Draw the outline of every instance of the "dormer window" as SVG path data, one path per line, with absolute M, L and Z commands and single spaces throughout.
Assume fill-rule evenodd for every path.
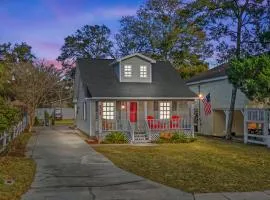
M 127 77 L 132 77 L 132 66 L 130 65 L 125 65 L 124 68 L 124 76 Z
M 140 66 L 140 78 L 147 78 L 147 66 Z

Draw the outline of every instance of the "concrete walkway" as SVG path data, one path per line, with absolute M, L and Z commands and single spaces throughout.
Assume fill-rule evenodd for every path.
M 251 200 L 255 199 L 262 200 L 270 200 L 270 191 L 246 193 L 219 193 L 197 194 L 194 195 L 153 182 L 122 170 L 117 167 L 105 157 L 95 151 L 71 130 L 66 127 L 56 127 L 52 129 L 48 128 L 37 129 L 37 133 L 29 142 L 27 154 L 35 160 L 37 164 L 37 170 L 35 178 L 30 189 L 22 198 L 24 200 L 114 200 L 203 200 Z

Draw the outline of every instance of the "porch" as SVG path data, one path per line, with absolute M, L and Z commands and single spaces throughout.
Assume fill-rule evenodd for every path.
M 245 109 L 244 114 L 244 141 L 245 143 L 249 143 L 260 144 L 265 145 L 270 148 L 270 113 L 269 109 Z
M 192 137 L 194 133 L 193 126 L 193 105 L 194 101 L 180 100 L 174 100 L 170 101 L 166 100 L 151 100 L 145 101 L 142 100 L 138 101 L 96 101 L 96 134 L 102 140 L 109 133 L 115 131 L 122 131 L 127 137 L 129 142 L 133 143 L 148 142 L 157 140 L 162 132 L 180 131 Z

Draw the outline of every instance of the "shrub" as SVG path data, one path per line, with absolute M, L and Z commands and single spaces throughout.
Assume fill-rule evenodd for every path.
M 174 132 L 170 138 L 168 138 L 161 136 L 160 137 L 156 142 L 157 143 L 188 143 L 193 142 L 197 139 L 196 138 L 190 137 L 185 134 L 182 132 Z
M 6 130 L 11 127 L 15 125 L 19 122 L 20 116 L 21 115 L 20 111 L 16 108 L 7 103 L 4 99 L 0 97 L 0 132 Z
M 127 139 L 126 135 L 122 132 L 113 132 L 107 135 L 106 136 L 104 142 L 104 143 L 111 144 L 120 144 L 127 143 Z

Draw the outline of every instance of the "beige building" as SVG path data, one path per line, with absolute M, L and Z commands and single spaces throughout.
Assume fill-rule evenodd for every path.
M 232 85 L 229 83 L 228 78 L 226 74 L 227 65 L 225 64 L 219 66 L 193 77 L 187 81 L 187 85 L 189 86 L 191 90 L 197 94 L 201 94 L 203 99 L 210 92 L 211 100 L 212 110 L 211 114 L 206 116 L 204 110 L 204 105 L 201 100 L 197 105 L 199 112 L 199 123 L 198 131 L 203 134 L 219 136 L 224 136 L 226 131 L 226 125 L 228 121 L 228 112 L 230 105 L 232 89 Z M 234 116 L 233 127 L 232 131 L 238 136 L 243 135 L 244 131 L 244 117 L 243 112 L 249 102 L 248 98 L 238 89 L 237 96 L 235 106 L 235 111 Z

